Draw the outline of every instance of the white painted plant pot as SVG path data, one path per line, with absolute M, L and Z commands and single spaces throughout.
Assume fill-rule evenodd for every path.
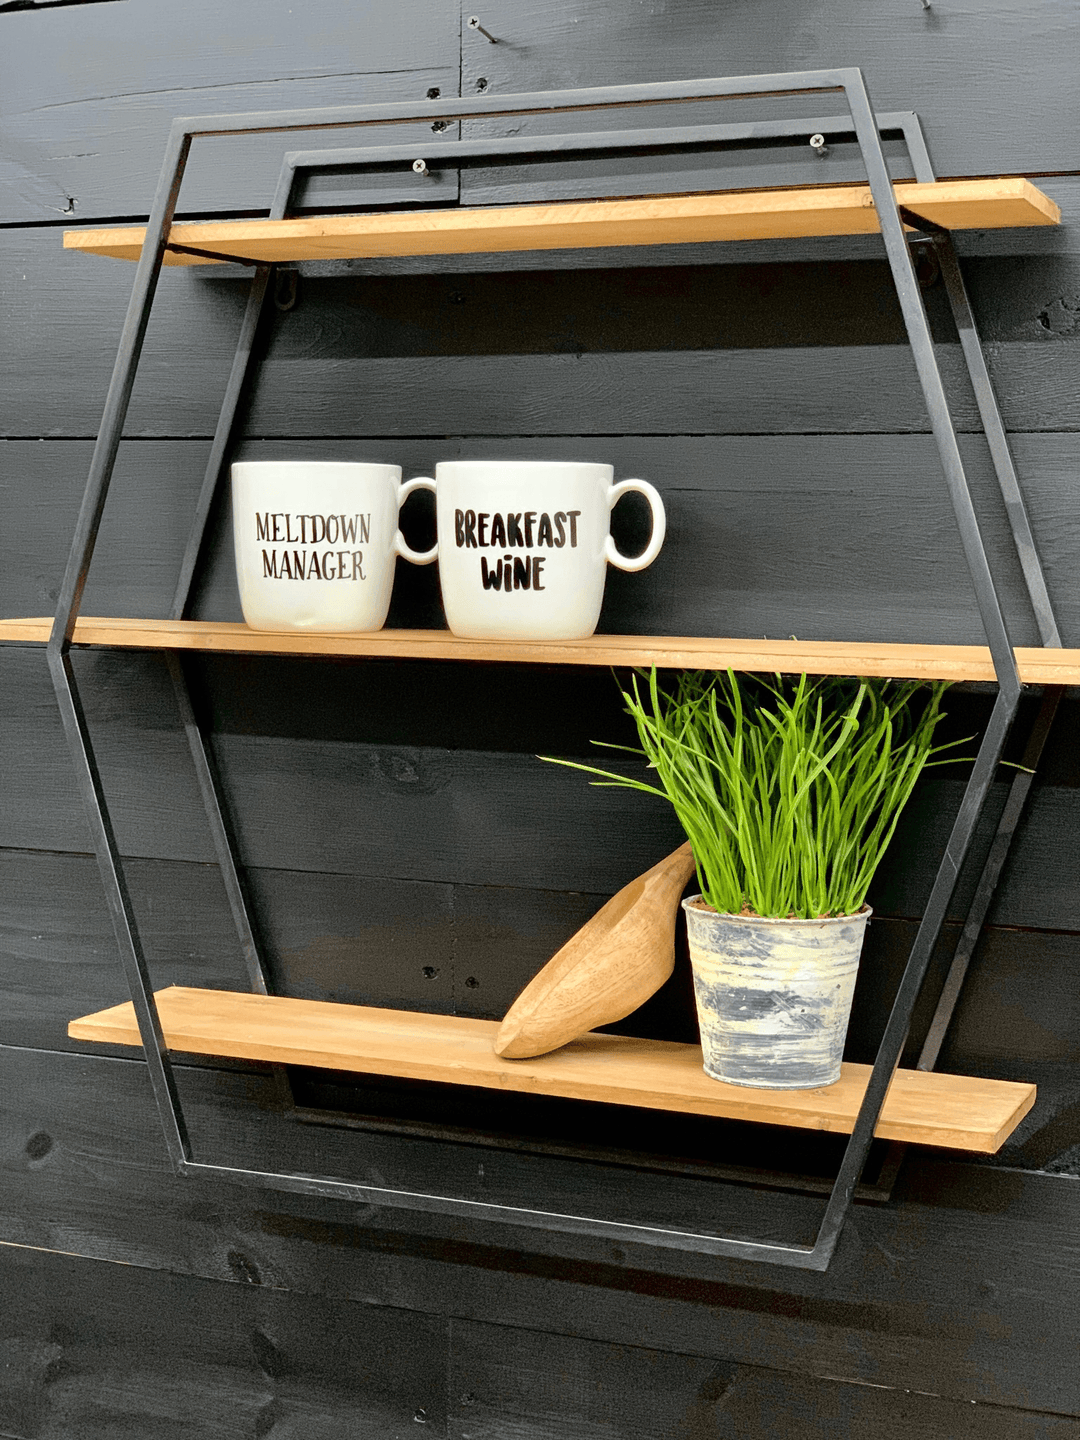
M 834 1084 L 838 1079 L 869 907 L 854 915 L 812 919 L 767 918 L 718 913 L 704 906 L 699 895 L 684 900 L 705 1071 L 712 1077 L 731 1084 L 768 1089 L 810 1089 Z

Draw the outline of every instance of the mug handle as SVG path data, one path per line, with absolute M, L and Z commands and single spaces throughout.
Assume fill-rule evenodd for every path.
M 656 558 L 663 544 L 666 533 L 666 512 L 660 495 L 653 485 L 643 480 L 631 479 L 614 484 L 608 491 L 609 510 L 627 493 L 634 492 L 643 495 L 649 503 L 652 517 L 652 532 L 648 545 L 638 557 L 626 557 L 619 553 L 610 534 L 606 538 L 604 554 L 607 562 L 625 571 L 634 572 L 647 568 Z
M 397 554 L 418 565 L 427 565 L 438 559 L 439 549 L 438 541 L 428 552 L 414 551 L 407 543 L 399 527 L 396 532 L 394 542 L 394 549 Z M 428 477 L 418 477 L 400 486 L 398 494 L 398 509 L 415 490 L 426 489 L 436 493 L 436 481 Z

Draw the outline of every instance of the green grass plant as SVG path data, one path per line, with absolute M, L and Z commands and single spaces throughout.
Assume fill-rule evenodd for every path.
M 709 905 L 723 913 L 806 918 L 857 913 L 919 775 L 961 740 L 934 747 L 946 683 L 738 676 L 733 672 L 680 672 L 671 691 L 662 689 L 655 670 L 636 672 L 622 698 L 637 727 L 641 747 L 607 746 L 643 756 L 657 783 L 570 761 L 555 761 L 600 777 L 591 783 L 639 790 L 669 800 L 692 845 L 702 894 Z

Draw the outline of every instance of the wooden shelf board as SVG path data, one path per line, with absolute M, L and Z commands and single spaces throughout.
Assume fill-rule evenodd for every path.
M 590 1033 L 553 1054 L 529 1060 L 503 1060 L 492 1051 L 498 1022 L 232 992 L 171 987 L 156 994 L 164 1032 L 170 1050 L 507 1090 L 845 1133 L 850 1133 L 870 1071 L 867 1065 L 846 1065 L 837 1084 L 812 1091 L 763 1091 L 728 1085 L 705 1076 L 698 1046 Z M 883 1138 L 989 1153 L 996 1151 L 1035 1102 L 1034 1085 L 900 1069 L 892 1085 L 876 1133 Z M 133 1004 L 127 1003 L 70 1022 L 68 1033 L 74 1039 L 125 1045 L 140 1045 Z
M 242 260 L 272 262 L 459 253 L 497 252 L 864 234 L 880 230 L 868 185 L 750 191 L 517 206 L 332 216 L 284 220 L 238 220 L 176 224 L 170 232 L 170 242 Z M 896 184 L 898 201 L 925 219 L 950 229 L 980 229 L 1052 225 L 1060 222 L 1060 208 L 1023 177 Z M 64 248 L 129 260 L 139 260 L 146 227 L 66 230 Z M 198 256 L 166 251 L 165 265 L 221 264 Z
M 747 672 L 879 676 L 899 678 L 992 681 L 995 677 L 988 647 L 850 642 L 599 635 L 582 640 L 534 642 L 463 639 L 444 631 L 384 630 L 368 633 L 333 635 L 257 631 L 239 623 L 84 617 L 78 620 L 73 643 L 86 646 L 330 657 L 409 658 L 614 666 L 657 666 L 663 668 L 733 669 Z M 1080 685 L 1080 649 L 1018 648 L 1015 653 L 1023 682 L 1041 685 Z M 0 640 L 45 643 L 51 630 L 51 617 L 0 620 Z

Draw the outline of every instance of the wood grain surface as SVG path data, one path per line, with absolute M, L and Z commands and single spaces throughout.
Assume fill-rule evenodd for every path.
M 412 212 L 272 221 L 231 221 L 172 226 L 169 243 L 260 263 L 361 258 L 376 256 L 491 252 L 648 245 L 873 233 L 880 229 L 869 188 L 864 186 L 590 202 L 586 204 Z M 949 229 L 991 229 L 1059 224 L 1060 208 L 1022 176 L 1001 179 L 894 185 L 897 201 L 922 218 Z M 136 227 L 110 230 L 66 230 L 64 248 L 133 261 L 141 256 L 146 230 Z M 166 265 L 221 264 L 203 257 L 166 250 Z
M 4 62 L 0 106 L 8 159 L 0 195 L 0 217 L 7 223 L 53 223 L 73 216 L 146 217 L 174 116 L 424 99 L 431 87 L 455 95 L 459 68 L 458 15 L 440 0 L 415 0 L 403 11 L 374 11 L 359 23 L 354 8 L 343 0 L 313 0 L 303 7 L 272 6 L 253 17 L 239 10 L 224 22 L 211 0 L 192 0 L 181 15 L 153 0 L 129 0 L 121 7 L 99 4 L 63 6 L 64 14 L 42 5 L 4 15 Z M 188 212 L 228 212 L 232 207 L 268 209 L 286 147 L 327 144 L 325 131 L 196 142 L 180 202 Z M 433 139 L 429 124 L 375 133 L 369 143 Z M 203 44 L 208 33 L 217 33 L 219 44 Z
M 659 486 L 669 515 L 668 541 L 654 565 L 641 575 L 609 574 L 599 629 L 610 634 L 739 636 L 753 638 L 985 645 L 932 438 L 919 436 L 536 437 L 506 439 L 269 440 L 245 443 L 237 458 L 383 459 L 422 475 L 439 459 L 501 457 L 512 447 L 521 458 L 596 459 L 615 464 L 617 475 L 642 475 Z M 147 441 L 125 443 L 85 594 L 84 611 L 92 615 L 167 615 L 206 454 L 205 443 Z M 54 608 L 56 578 L 63 570 L 92 448 L 86 443 L 8 442 L 1 455 L 13 479 L 8 522 L 14 535 L 33 527 L 34 548 L 18 548 L 0 574 L 0 616 L 46 616 Z M 1013 443 L 1065 644 L 1080 645 L 1080 593 L 1070 580 L 1080 560 L 1080 520 L 1072 499 L 1080 442 L 1075 435 L 1022 435 Z M 984 441 L 964 436 L 961 445 L 1014 644 L 1031 647 L 1039 643 Z M 240 621 L 229 508 L 224 504 L 209 538 L 194 614 L 203 620 Z M 436 567 L 399 566 L 388 624 L 395 628 L 430 629 L 444 625 Z M 630 496 L 615 510 L 613 530 L 623 551 L 639 549 L 647 533 L 645 518 Z M 404 531 L 414 545 L 432 534 L 433 515 L 416 496 L 403 511 Z
M 239 1284 L 229 1284 L 5 1248 L 0 1260 L 0 1280 L 6 1299 L 0 1326 L 0 1350 L 5 1356 L 5 1386 L 0 1395 L 0 1427 L 16 1440 L 35 1440 L 41 1436 L 109 1436 L 111 1440 L 142 1440 L 152 1434 L 163 1440 L 237 1440 L 254 1435 L 308 1436 L 318 1440 L 342 1440 L 358 1431 L 392 1440 L 424 1422 L 439 1434 L 446 1414 L 447 1323 L 439 1317 L 344 1299 L 276 1294 L 259 1287 L 257 1267 L 233 1250 Z M 132 1349 L 131 1315 L 140 1315 L 138 1344 Z
M 947 176 L 1077 169 L 1061 123 L 1075 124 L 1078 96 L 1057 57 L 1075 49 L 1078 20 L 1070 0 L 1048 0 L 1034 11 L 1025 0 L 995 0 L 962 9 L 875 10 L 853 0 L 822 0 L 810 10 L 798 0 L 773 0 L 716 11 L 710 0 L 689 0 L 674 13 L 627 9 L 619 0 L 589 0 L 569 26 L 560 0 L 544 0 L 525 6 L 518 0 L 493 0 L 484 23 L 503 43 L 495 47 L 463 25 L 461 94 L 502 93 L 577 85 L 634 83 L 707 75 L 747 75 L 855 64 L 861 67 L 876 110 L 914 109 L 921 117 L 938 173 Z M 698 124 L 760 115 L 821 115 L 823 96 L 690 108 L 689 120 Z M 844 176 L 845 157 L 832 155 L 814 164 L 819 174 Z M 793 183 L 798 162 L 777 165 L 779 183 Z M 766 160 L 745 184 L 770 183 L 761 174 L 772 168 Z M 627 124 L 625 113 L 608 118 L 611 127 Z M 554 129 L 566 121 L 547 121 Z
M 210 730 L 242 862 L 249 867 L 609 895 L 682 841 L 668 807 L 627 791 L 589 788 L 584 776 L 536 760 L 537 753 L 585 759 L 595 737 L 633 743 L 616 685 L 603 671 L 534 667 L 431 666 L 418 661 L 360 665 L 217 656 L 197 659 L 193 685 Z M 162 656 L 79 651 L 75 662 L 121 845 L 128 855 L 212 864 L 213 852 Z M 8 802 L 0 811 L 2 844 L 28 850 L 87 851 L 90 843 L 43 655 L 36 647 L 0 646 L 0 721 Z M 995 923 L 1080 930 L 1072 850 L 1080 831 L 1080 795 L 1071 703 L 1062 716 L 990 916 Z M 963 775 L 939 771 L 916 790 L 871 897 L 878 914 L 919 915 L 963 792 Z M 989 696 L 949 696 L 949 738 L 964 740 L 985 724 Z M 1003 772 L 976 838 L 977 855 L 987 846 L 1008 784 Z M 978 861 L 965 868 L 951 914 L 962 914 L 974 884 Z M 442 700 L 436 714 L 425 701 L 434 684 Z M 570 924 L 548 954 L 574 932 Z M 518 987 L 529 977 L 514 969 Z M 130 704 L 136 684 L 142 703 Z
M 836 1085 L 813 1091 L 756 1091 L 711 1080 L 701 1068 L 699 1047 L 592 1034 L 535 1060 L 503 1060 L 494 1054 L 495 1023 L 220 991 L 170 987 L 157 995 L 167 1045 L 174 1050 L 522 1091 L 841 1132 L 850 1131 L 868 1078 L 867 1066 L 847 1066 Z M 1035 1086 L 909 1070 L 897 1072 L 876 1132 L 881 1137 L 993 1154 L 1034 1104 Z M 133 1005 L 127 1004 L 70 1022 L 71 1038 L 139 1044 Z
M 65 1035 L 66 1019 L 118 1000 L 123 981 L 42 654 L 35 646 L 0 640 L 0 847 L 0 918 L 0 1323 L 0 1431 L 28 1440 L 373 1435 L 439 1434 L 639 1439 L 782 1434 L 976 1440 L 1073 1436 L 1080 1412 L 1075 1354 L 1080 1085 L 1077 1081 L 1080 792 L 1075 702 L 1060 713 L 941 1059 L 944 1070 L 1039 1085 L 1039 1100 L 997 1156 L 948 1161 L 911 1149 L 890 1205 L 857 1204 L 832 1269 L 819 1276 L 262 1192 L 171 1176 L 143 1062 Z M 291 310 L 270 306 L 237 444 L 247 458 L 381 459 L 419 475 L 453 457 L 598 458 L 659 484 L 673 518 L 669 545 L 646 576 L 611 578 L 605 633 L 982 645 L 982 639 L 880 242 L 866 236 L 305 262 Z M 917 111 L 939 176 L 1025 175 L 1063 207 L 1062 226 L 958 233 L 958 245 L 1067 645 L 1080 646 L 1075 436 L 1080 429 L 1080 178 L 1075 173 L 1077 8 L 1067 0 L 869 7 L 856 0 L 694 0 L 660 8 L 605 1 L 489 0 L 493 46 L 440 0 L 380 10 L 336 0 L 253 8 L 128 2 L 0 8 L 0 267 L 4 276 L 1 616 L 49 616 L 56 601 L 133 274 L 61 246 L 62 228 L 144 225 L 172 116 L 301 105 L 382 102 L 858 63 L 876 108 Z M 619 887 L 679 841 L 662 812 L 606 806 L 605 792 L 559 782 L 534 754 L 588 755 L 590 738 L 627 739 L 614 685 L 595 667 L 191 653 L 184 658 L 221 771 L 257 921 L 277 988 L 302 998 L 497 1018 L 522 983 Z M 779 1167 L 826 1182 L 842 1136 L 509 1092 L 294 1069 L 297 1093 L 335 1122 L 369 1115 L 361 1132 L 286 1119 L 262 1063 L 209 1057 L 177 1067 L 200 1157 L 426 1189 L 433 1175 L 462 1195 L 779 1238 L 814 1234 L 821 1196 L 707 1179 L 722 1166 Z M 163 274 L 84 609 L 99 616 L 163 616 L 168 604 L 250 281 L 239 266 L 194 267 Z M 160 654 L 82 650 L 74 655 L 157 985 L 242 988 L 245 980 Z M 299 210 L 416 207 L 437 192 L 466 206 L 547 205 L 701 189 L 855 185 L 863 180 L 850 142 L 811 154 L 806 133 L 778 145 L 681 158 L 466 167 L 435 182 L 404 175 L 314 177 L 296 195 Z M 882 1023 L 960 795 L 944 770 L 919 788 L 878 879 L 848 1058 L 862 1063 Z M 354 143 L 316 134 L 197 142 L 179 202 L 181 223 L 265 215 L 285 144 Z M 1037 644 L 981 438 L 960 438 L 1014 643 Z M 920 263 L 922 290 L 961 432 L 980 428 L 940 285 Z M 214 524 L 195 613 L 203 620 L 239 621 L 227 505 Z M 398 576 L 392 624 L 416 631 L 443 623 L 434 574 Z M 693 1039 L 686 975 L 674 979 L 637 1017 L 645 1035 Z M 692 121 L 824 114 L 819 98 L 713 106 Z M 975 877 L 967 866 L 912 1033 L 925 1023 Z M 954 691 L 949 736 L 978 734 L 988 698 Z M 641 1167 L 551 1153 L 572 1128 L 578 1146 L 642 1151 Z M 614 517 L 625 550 L 643 533 L 629 500 Z M 485 1131 L 478 1146 L 433 1137 L 438 1125 Z M 1007 784 L 1002 774 L 976 843 L 984 851 Z M 371 140 L 453 140 L 424 124 Z M 893 179 L 912 174 L 901 144 L 886 141 Z M 405 512 L 414 543 L 431 518 Z
M 648 1001 L 672 976 L 676 958 L 675 940 L 681 895 L 695 869 L 694 857 L 689 841 L 607 901 L 586 924 L 567 941 L 528 984 L 504 1016 L 493 1045 L 497 1055 L 515 1059 L 546 1054 L 593 1029 L 626 1019 Z
M 704 1433 L 716 1440 L 746 1440 L 760 1423 L 823 1440 L 847 1424 L 869 1440 L 901 1440 L 915 1429 L 928 1440 L 1073 1440 L 1079 1428 L 1074 1418 L 860 1384 L 845 1378 L 823 1379 L 716 1354 L 682 1354 L 636 1340 L 573 1336 L 374 1303 L 366 1296 L 326 1297 L 262 1288 L 257 1262 L 236 1247 L 228 1252 L 236 1272 L 221 1281 L 53 1254 L 4 1251 L 0 1278 L 11 1299 L 0 1322 L 0 1343 L 7 1358 L 0 1422 L 15 1440 L 60 1433 L 109 1433 L 111 1440 L 141 1440 L 150 1432 L 167 1440 L 236 1440 L 260 1432 L 320 1440 L 347 1440 L 361 1423 L 372 1438 L 397 1440 L 419 1424 L 450 1440 L 493 1434 L 541 1434 L 548 1440 L 617 1433 L 619 1440 L 693 1440 Z M 131 1351 L 132 1317 L 139 1316 L 140 1347 Z M 385 1346 L 395 1352 L 383 1367 L 371 1361 Z M 333 1325 L 332 1339 L 321 1338 L 327 1321 Z
M 78 619 L 73 644 L 90 647 L 195 650 L 227 653 L 451 659 L 527 663 L 737 670 L 751 672 L 905 678 L 924 680 L 993 681 L 996 676 L 988 647 L 937 646 L 780 641 L 715 640 L 693 637 L 594 636 L 582 641 L 508 641 L 463 639 L 444 632 L 385 630 L 351 636 L 255 631 L 246 626 L 224 622 L 147 620 L 89 617 Z M 1021 680 L 1029 685 L 1080 685 L 1080 650 L 1021 649 L 1015 653 Z M 52 628 L 51 617 L 0 619 L 0 640 L 44 644 Z
M 106 5 L 36 6 L 5 16 L 4 126 L 11 158 L 2 218 L 8 222 L 54 222 L 69 216 L 146 217 L 172 116 L 377 100 L 421 100 L 432 86 L 468 95 L 860 64 L 879 110 L 915 109 L 923 119 L 939 174 L 951 176 L 1065 171 L 1076 164 L 1068 139 L 1076 114 L 1075 87 L 1054 61 L 1076 47 L 1076 15 L 1068 0 L 1044 0 L 1035 15 L 1022 0 L 999 0 L 946 14 L 891 12 L 884 21 L 854 0 L 828 0 L 809 12 L 798 0 L 771 0 L 755 20 L 740 8 L 718 15 L 707 0 L 694 0 L 662 20 L 607 0 L 588 0 L 571 28 L 554 0 L 526 7 L 517 0 L 497 0 L 490 20 L 505 33 L 501 50 L 467 27 L 460 8 L 419 0 L 401 9 L 372 12 L 361 28 L 343 0 L 320 0 L 306 7 L 304 24 L 296 7 L 261 12 L 254 27 L 237 18 L 218 47 L 195 45 L 191 36 L 212 33 L 221 16 L 206 0 L 172 16 L 155 0 L 132 0 L 118 11 Z M 196 152 L 183 199 L 193 213 L 224 213 L 231 207 L 268 208 L 283 145 L 278 136 L 247 142 L 209 142 Z M 841 146 L 827 156 L 768 155 L 742 184 L 799 184 L 807 169 L 831 182 L 855 178 Z M 822 114 L 822 96 L 783 107 L 796 115 Z M 705 121 L 720 119 L 714 105 Z
M 751 1440 L 755 1436 L 799 1435 L 804 1440 L 830 1440 L 838 1434 L 857 1434 L 864 1440 L 906 1440 L 913 1430 L 926 1440 L 1028 1440 L 1072 1437 L 1077 1422 L 1070 1417 L 1027 1414 L 994 1406 L 965 1406 L 953 1400 L 856 1385 L 844 1379 L 777 1373 L 763 1355 L 761 1367 L 743 1367 L 724 1358 L 666 1357 L 635 1345 L 611 1346 L 573 1336 L 556 1336 L 501 1329 L 475 1322 L 457 1322 L 451 1359 L 451 1388 L 469 1396 L 450 1410 L 453 1440 L 469 1440 L 478 1434 L 513 1435 L 532 1427 L 547 1440 L 572 1440 L 616 1426 L 620 1440 L 654 1440 L 657 1435 L 685 1438 L 707 1435 L 713 1440 Z
M 1080 1416 L 1080 1388 L 1072 1360 L 1079 1303 L 1069 1277 L 1068 1244 L 1076 1225 L 1075 1184 L 1054 1177 L 935 1159 L 912 1151 L 894 1204 L 856 1207 L 855 1223 L 830 1273 L 786 1278 L 778 1296 L 774 1275 L 740 1262 L 671 1255 L 652 1260 L 638 1247 L 613 1248 L 579 1237 L 530 1234 L 461 1222 L 451 1233 L 434 1220 L 205 1182 L 197 1187 L 170 1172 L 143 1065 L 3 1047 L 0 1051 L 1 1094 L 0 1236 L 7 1245 L 70 1250 L 76 1227 L 81 1254 L 149 1270 L 219 1280 L 255 1294 L 294 1291 L 566 1335 L 759 1364 L 797 1343 L 799 1372 L 903 1390 L 929 1385 L 940 1398 Z M 590 1201 L 612 1215 L 643 1207 L 678 1224 L 721 1215 L 748 1233 L 808 1230 L 820 1215 L 821 1197 L 768 1195 L 749 1187 L 726 1187 L 593 1165 L 538 1164 L 535 1157 L 471 1152 L 469 1167 L 455 1164 L 451 1145 L 414 1145 L 369 1132 L 361 1136 L 275 1119 L 271 1078 L 180 1069 L 201 1154 L 259 1167 L 273 1154 L 285 1163 L 365 1176 L 374 1166 L 385 1182 L 421 1185 L 434 1166 L 465 1194 L 525 1196 L 528 1204 Z M 31 1268 L 48 1262 L 39 1253 L 27 1257 Z
M 662 265 L 655 250 L 548 252 L 513 274 L 491 270 L 511 257 L 482 257 L 489 273 L 418 273 L 442 261 L 343 262 L 338 273 L 304 273 L 291 311 L 269 310 L 247 430 L 256 436 L 418 436 L 574 434 L 831 433 L 927 431 L 928 425 L 879 238 L 868 256 L 798 257 L 792 243 L 756 263 L 750 245 L 666 248 Z M 5 295 L 5 402 L 0 427 L 8 437 L 91 437 L 96 431 L 129 291 L 129 269 L 59 248 L 54 230 L 0 228 L 0 263 L 15 279 Z M 1007 424 L 1015 432 L 1080 429 L 1080 334 L 1073 306 L 1079 285 L 1080 203 L 1070 200 L 1064 225 L 1036 230 L 961 232 L 980 241 L 1014 239 L 1015 254 L 966 261 L 965 273 Z M 213 430 L 250 281 L 237 267 L 168 270 L 159 286 L 127 428 L 132 436 L 208 436 Z M 924 290 L 957 423 L 966 432 L 980 427 L 939 282 Z M 578 274 L 555 266 L 580 256 L 591 266 Z M 370 273 L 392 264 L 414 266 L 411 274 Z M 62 408 L 49 401 L 53 383 L 65 388 Z M 1047 182 L 1066 204 L 1061 181 Z
M 251 868 L 245 874 L 252 911 L 276 994 L 498 1020 L 524 985 L 607 897 L 496 886 L 456 886 Z M 1037 1105 L 1000 1153 L 1000 1164 L 1076 1170 L 1070 1151 L 1080 1142 L 1080 1089 L 1075 1074 L 1080 1001 L 1071 980 L 1076 940 L 1069 934 L 995 925 L 984 933 L 941 1064 L 948 1072 L 1035 1082 Z M 6 850 L 0 853 L 0 885 L 6 898 L 0 930 L 0 1044 L 54 1051 L 82 1047 L 66 1036 L 69 1017 L 112 1005 L 121 981 L 112 930 L 92 858 Z M 243 988 L 247 984 L 222 887 L 211 866 L 130 860 L 126 871 L 152 973 L 157 984 Z M 917 927 L 912 920 L 884 918 L 878 910 L 866 937 L 849 1034 L 846 1058 L 862 1064 L 871 1061 Z M 688 960 L 680 930 L 675 974 L 658 996 L 616 1028 L 622 1033 L 685 1042 L 697 1041 Z M 955 921 L 937 948 L 903 1063 L 913 1065 L 957 938 Z M 633 1131 L 616 1138 L 610 1113 L 603 1130 L 612 1146 L 698 1145 L 688 1132 L 676 1140 L 669 1123 L 646 1140 L 639 1111 Z M 438 1110 L 448 1124 L 478 1122 L 475 1091 L 441 1095 Z M 526 1115 L 501 1112 L 492 1095 L 485 1126 L 520 1130 Z M 751 1146 L 747 1135 L 738 1145 L 748 1164 L 774 1164 L 767 1139 Z M 371 1105 L 371 1097 L 353 1096 L 356 1109 Z

